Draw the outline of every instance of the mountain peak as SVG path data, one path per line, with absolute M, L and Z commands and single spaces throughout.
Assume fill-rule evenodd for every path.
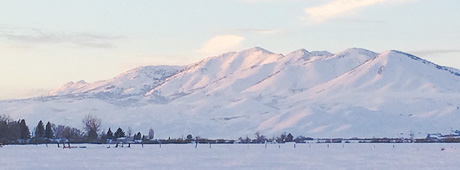
M 289 58 L 294 58 L 298 60 L 308 61 L 309 60 L 313 57 L 318 56 L 325 57 L 332 56 L 333 54 L 327 51 L 312 51 L 310 52 L 305 49 L 301 49 L 294 51 L 287 54 L 286 56 Z
M 257 47 L 250 48 L 242 51 L 239 53 L 245 53 L 258 52 L 270 54 L 274 54 L 274 53 L 265 49 L 261 47 L 255 46 Z
M 287 54 L 286 56 L 299 55 L 304 55 L 310 52 L 306 51 L 308 50 L 301 48 L 303 49 L 299 49 L 294 51 Z
M 406 56 L 415 60 L 420 60 L 420 61 L 432 63 L 433 62 L 428 61 L 418 57 L 411 54 L 396 50 L 390 50 L 384 53 L 388 53 L 389 55 L 394 54 L 396 54 Z
M 49 92 L 46 96 L 51 96 L 60 95 L 64 94 L 69 93 L 74 90 L 81 88 L 89 84 L 85 81 L 83 80 L 79 80 L 81 81 L 75 82 L 71 81 L 67 83 L 66 83 L 58 88 Z
M 303 48 L 301 49 L 299 49 L 295 51 L 291 52 L 292 53 L 309 53 L 309 51 Z
M 351 48 L 347 49 L 343 51 L 336 54 L 336 55 L 344 57 L 344 56 L 355 55 L 364 55 L 376 57 L 378 54 L 372 51 L 366 49 L 360 48 Z
M 378 55 L 380 56 L 387 57 L 389 59 L 396 58 L 400 58 L 399 62 L 400 61 L 404 59 L 409 59 L 421 62 L 425 64 L 428 64 L 437 66 L 442 67 L 430 61 L 428 61 L 424 59 L 418 57 L 411 54 L 406 53 L 401 51 L 395 50 L 389 50 L 384 52 Z
M 446 71 L 456 76 L 460 76 L 460 70 L 453 68 L 442 66 L 439 65 L 432 62 L 418 57 L 411 54 L 396 50 L 390 50 L 379 54 L 382 56 L 384 56 L 390 58 L 398 57 L 403 58 L 407 58 L 420 62 L 424 64 L 431 65 L 437 68 L 437 69 Z

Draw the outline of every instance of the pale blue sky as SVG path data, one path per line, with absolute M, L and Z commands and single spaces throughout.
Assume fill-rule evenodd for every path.
M 364 48 L 378 52 L 394 49 L 408 52 L 442 65 L 460 68 L 460 1 L 456 0 L 290 0 L 140 0 L 133 1 L 103 0 L 42 0 L 38 1 L 12 0 L 0 0 L 0 99 L 22 98 L 40 95 L 69 81 L 85 80 L 89 82 L 111 78 L 132 68 L 145 65 L 182 65 L 189 64 L 214 55 L 259 46 L 274 52 L 284 54 L 302 48 L 309 50 L 327 50 L 334 53 L 353 47 Z

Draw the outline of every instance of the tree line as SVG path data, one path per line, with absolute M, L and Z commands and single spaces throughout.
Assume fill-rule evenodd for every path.
M 7 116 L 3 115 L 0 115 L 0 139 L 2 140 L 2 144 L 4 144 L 6 140 L 7 141 L 22 141 L 26 140 L 30 138 L 30 134 L 29 129 L 24 119 L 21 119 L 17 121 L 14 121 Z
M 149 130 L 148 135 L 143 135 L 139 132 L 133 134 L 132 130 L 129 126 L 126 132 L 120 127 L 113 133 L 110 127 L 107 132 L 101 132 L 101 119 L 89 114 L 88 114 L 83 117 L 82 121 L 84 132 L 77 128 L 65 125 L 57 125 L 47 121 L 46 126 L 41 119 L 38 123 L 31 131 L 26 123 L 25 119 L 20 119 L 16 121 L 12 119 L 7 115 L 0 115 L 0 145 L 9 144 L 23 144 L 46 143 L 102 143 L 123 141 L 124 142 L 131 140 L 132 141 L 153 141 L 155 132 L 151 127 Z M 156 143 L 154 141 L 150 143 Z
M 83 133 L 80 129 L 64 125 L 59 125 L 53 124 L 48 121 L 46 125 L 40 120 L 35 128 L 31 131 L 28 126 L 25 119 L 20 119 L 16 121 L 12 119 L 7 115 L 0 115 L 0 144 L 19 144 L 36 143 L 57 141 L 54 139 L 66 139 L 71 140 L 77 142 L 83 142 L 89 137 Z
M 45 124 L 41 119 L 38 123 L 31 131 L 23 118 L 16 121 L 11 119 L 8 115 L 0 115 L 0 138 L 1 144 L 13 144 L 46 143 L 57 143 L 61 142 L 82 143 L 96 143 L 119 142 L 125 142 L 129 141 L 133 142 L 152 143 L 189 143 L 193 142 L 202 143 L 234 143 L 236 140 L 230 140 L 218 139 L 214 140 L 200 137 L 193 137 L 190 133 L 184 138 L 172 138 L 154 140 L 155 131 L 151 128 L 149 129 L 148 134 L 144 135 L 141 132 L 133 133 L 132 129 L 128 127 L 126 132 L 120 127 L 113 132 L 110 126 L 107 131 L 101 131 L 101 119 L 89 114 L 88 114 L 83 117 L 82 122 L 84 129 L 84 131 L 74 127 L 63 125 L 56 125 L 49 121 Z M 305 138 L 301 136 L 296 138 L 291 134 L 284 133 L 277 137 L 267 138 L 263 135 L 257 132 L 254 139 L 248 137 L 244 138 L 240 138 L 235 142 L 244 143 L 253 143 L 276 142 L 280 143 L 297 141 L 298 140 L 304 140 Z
M 114 131 L 109 127 L 107 131 L 101 130 L 101 119 L 89 114 L 83 117 L 82 122 L 84 131 L 74 127 L 63 125 L 56 125 L 49 121 L 45 124 L 42 120 L 31 130 L 24 119 L 13 120 L 7 115 L 0 115 L 0 146 L 6 144 L 25 144 L 48 143 L 126 143 L 124 142 L 133 143 L 158 144 L 166 143 L 182 144 L 195 142 L 196 143 L 281 143 L 290 142 L 303 143 L 307 141 L 312 141 L 328 143 L 339 143 L 353 141 L 357 141 L 365 143 L 392 143 L 415 142 L 427 143 L 436 142 L 460 142 L 460 131 L 455 131 L 455 134 L 445 135 L 437 135 L 441 137 L 432 137 L 429 135 L 425 138 L 418 139 L 408 138 L 380 138 L 360 139 L 356 138 L 346 139 L 339 138 L 323 139 L 314 139 L 310 137 L 299 136 L 295 137 L 290 133 L 283 132 L 278 136 L 274 136 L 270 138 L 257 131 L 252 138 L 248 136 L 238 138 L 238 140 L 218 139 L 213 139 L 203 138 L 198 136 L 194 137 L 190 134 L 183 138 L 154 139 L 155 132 L 151 127 L 145 136 L 140 132 L 134 133 L 130 126 L 125 132 L 120 126 Z

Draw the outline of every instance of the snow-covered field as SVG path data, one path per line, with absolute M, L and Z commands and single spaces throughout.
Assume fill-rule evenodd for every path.
M 173 145 L 147 145 L 133 145 L 129 148 L 114 148 L 114 146 L 104 145 L 84 144 L 87 148 L 62 149 L 54 145 L 28 145 L 18 146 L 8 145 L 0 148 L 0 169 L 10 170 L 19 169 L 150 169 L 460 169 L 458 162 L 460 155 L 460 144 L 360 144 L 356 143 L 340 144 L 296 144 L 295 149 L 293 144 L 268 144 L 266 149 L 264 144 L 216 144 L 212 145 L 206 144 L 200 144 L 196 149 L 194 144 Z

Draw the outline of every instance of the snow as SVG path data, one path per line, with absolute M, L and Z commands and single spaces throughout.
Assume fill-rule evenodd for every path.
M 412 143 L 396 144 L 381 144 L 343 143 L 322 144 L 316 143 L 308 144 L 295 144 L 289 143 L 285 144 L 268 144 L 266 149 L 264 144 L 212 144 L 210 149 L 209 144 L 200 144 L 196 149 L 193 144 L 171 145 L 147 145 L 143 147 L 139 144 L 131 145 L 131 148 L 115 148 L 113 144 L 109 149 L 108 145 L 82 144 L 77 146 L 86 146 L 87 148 L 62 149 L 53 144 L 46 145 L 8 145 L 0 148 L 0 158 L 1 169 L 15 170 L 30 169 L 67 169 L 71 170 L 86 169 L 171 169 L 377 169 L 421 169 L 458 169 L 458 160 L 460 156 L 460 144 L 416 144 Z
M 70 82 L 57 89 L 50 92 L 45 96 L 72 95 L 86 94 L 88 93 L 93 94 L 110 93 L 112 97 L 120 98 L 132 95 L 136 95 L 143 94 L 160 83 L 167 78 L 177 73 L 186 67 L 180 66 L 145 66 L 130 70 L 110 80 L 99 81 L 92 83 L 87 83 L 84 81 L 80 81 L 76 83 Z
M 67 84 L 47 95 L 31 99 L 0 101 L 0 114 L 8 114 L 14 119 L 25 118 L 30 127 L 40 120 L 81 128 L 83 115 L 92 114 L 102 119 L 102 129 L 121 127 L 125 129 L 129 127 L 144 134 L 148 132 L 148 128 L 154 128 L 162 138 L 175 137 L 190 134 L 213 138 L 235 138 L 254 135 L 257 131 L 268 136 L 278 135 L 284 132 L 290 132 L 296 135 L 305 135 L 317 137 L 398 137 L 402 133 L 407 134 L 411 131 L 415 131 L 417 137 L 425 137 L 427 133 L 449 133 L 451 129 L 459 129 L 460 111 L 460 70 L 452 68 L 444 67 L 403 52 L 390 50 L 382 53 L 376 53 L 365 49 L 351 48 L 335 54 L 324 51 L 309 51 L 302 49 L 290 53 L 286 55 L 274 53 L 259 47 L 236 52 L 230 52 L 186 66 L 148 66 L 132 69 L 112 79 L 89 83 L 83 81 Z
M 314 57 L 323 57 L 332 56 L 333 54 L 329 52 L 325 51 L 316 51 L 310 52 L 305 49 L 301 49 L 294 51 L 286 55 L 286 58 L 293 58 L 293 60 L 289 62 L 297 62 L 300 60 L 307 61 Z
M 207 87 L 207 86 L 215 84 L 214 87 L 223 84 L 227 86 L 244 78 L 250 79 L 249 75 L 257 75 L 256 73 L 264 74 L 263 78 L 254 79 L 255 81 L 260 80 L 270 75 L 271 69 L 266 67 L 260 68 L 276 61 L 284 56 L 272 53 L 259 47 L 255 48 L 248 49 L 237 53 L 227 53 L 217 57 L 206 59 L 180 73 L 180 74 L 175 75 L 173 79 L 168 79 L 159 86 L 151 90 L 147 95 L 154 93 L 155 91 L 159 91 L 164 96 L 169 96 L 177 94 L 189 94 Z M 242 84 L 233 86 L 238 90 L 238 86 L 248 86 L 243 84 Z M 262 71 L 258 70 L 265 69 Z M 226 81 L 228 82 L 221 82 Z

